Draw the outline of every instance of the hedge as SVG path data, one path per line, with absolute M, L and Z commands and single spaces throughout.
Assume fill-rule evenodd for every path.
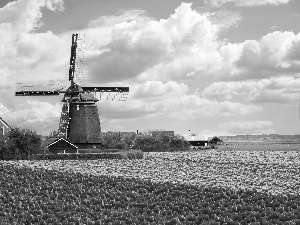
M 50 154 L 42 155 L 44 154 L 33 155 L 29 158 L 32 160 L 83 160 L 87 160 L 108 159 L 142 159 L 143 157 L 143 152 L 140 150 L 133 150 L 129 151 L 121 151 L 113 153 L 82 153 L 76 154 L 72 153 L 60 154 Z

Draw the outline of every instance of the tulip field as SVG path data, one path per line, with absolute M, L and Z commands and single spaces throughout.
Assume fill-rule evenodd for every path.
M 7 224 L 178 224 L 300 224 L 300 152 L 294 151 L 217 151 L 211 150 L 196 152 L 162 152 L 144 153 L 144 159 L 122 160 L 113 159 L 109 160 L 66 160 L 44 161 L 0 161 L 0 224 Z

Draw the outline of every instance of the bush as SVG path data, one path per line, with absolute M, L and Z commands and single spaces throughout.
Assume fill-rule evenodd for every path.
M 37 133 L 33 131 L 28 129 L 24 129 L 13 127 L 5 136 L 5 137 L 1 139 L 0 144 L 0 159 L 3 160 L 20 160 L 25 159 L 25 160 L 30 158 L 30 156 L 35 155 L 39 153 L 41 153 L 41 137 Z
M 113 149 L 128 150 L 130 145 L 131 147 L 133 144 L 134 139 L 136 135 L 134 134 L 128 133 L 130 134 L 121 135 L 121 133 L 119 132 L 115 132 L 109 131 L 107 132 L 103 132 L 102 135 L 102 143 L 104 148 L 109 149 Z
M 188 141 L 187 141 L 180 135 L 169 136 L 163 132 L 159 133 L 156 132 L 156 136 L 152 134 L 152 131 L 149 131 L 145 133 L 140 133 L 135 137 L 134 144 L 134 148 L 137 149 L 141 149 L 142 151 L 149 152 L 175 151 L 174 150 L 176 149 L 178 151 L 184 149 L 188 149 L 190 145 Z

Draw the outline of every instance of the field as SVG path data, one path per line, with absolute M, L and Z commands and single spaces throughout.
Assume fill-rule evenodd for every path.
M 185 152 L 145 153 L 143 159 L 126 160 L 38 161 L 1 161 L 0 166 L 1 175 L 0 208 L 0 219 L 8 224 L 138 224 L 300 224 L 300 153 L 296 151 L 223 151 L 219 150 Z
M 284 151 L 298 151 L 300 150 L 300 146 L 299 142 L 292 141 L 286 142 L 268 142 L 258 141 L 254 142 L 254 141 L 249 142 L 245 141 L 238 141 L 240 142 L 234 141 L 229 142 L 226 142 L 225 145 L 219 146 L 219 150 L 229 150 L 248 151 L 283 151 L 284 148 Z

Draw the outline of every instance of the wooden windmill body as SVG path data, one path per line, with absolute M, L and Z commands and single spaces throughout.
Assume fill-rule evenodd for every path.
M 17 89 L 16 96 L 26 96 L 49 95 L 58 95 L 61 93 L 65 94 L 62 100 L 63 103 L 61 115 L 58 132 L 59 137 L 67 140 L 78 147 L 79 149 L 98 148 L 102 147 L 101 140 L 101 129 L 98 109 L 96 103 L 99 99 L 95 97 L 97 93 L 108 93 L 112 93 L 114 97 L 113 99 L 117 101 L 125 101 L 130 87 L 82 87 L 75 83 L 74 80 L 78 34 L 72 34 L 72 41 L 69 74 L 69 80 L 71 83 L 70 87 L 65 91 L 58 90 L 58 88 L 54 88 L 53 90 L 44 90 L 30 85 L 18 84 Z

